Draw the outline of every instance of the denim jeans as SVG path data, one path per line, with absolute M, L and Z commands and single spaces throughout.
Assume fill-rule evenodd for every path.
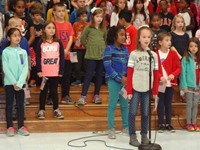
M 172 101 L 174 90 L 172 87 L 166 87 L 165 93 L 158 92 L 160 93 L 158 94 L 159 100 L 157 109 L 158 119 L 159 124 L 165 124 L 164 119 L 164 113 L 166 116 L 166 124 L 167 124 L 171 125 L 171 121 L 172 109 Z
M 115 110 L 117 105 L 118 100 L 119 100 L 120 104 L 121 115 L 123 124 L 123 127 L 126 128 L 128 127 L 128 100 L 123 98 L 119 92 L 120 92 L 122 87 L 123 87 L 123 85 L 122 83 L 118 83 L 115 81 L 111 79 L 109 80 L 108 81 L 109 96 L 108 113 L 108 128 L 110 129 L 115 128 L 114 123 Z
M 24 126 L 24 90 L 22 89 L 18 91 L 15 91 L 13 85 L 6 85 L 5 87 L 6 103 L 6 114 L 7 128 L 12 127 L 13 127 L 13 114 L 12 116 L 13 110 L 13 105 L 14 99 L 16 99 L 16 103 L 18 110 L 17 108 L 18 113 L 17 117 L 18 121 L 18 128 L 22 128 L 20 127 Z
M 129 119 L 129 133 L 130 135 L 135 134 L 136 134 L 135 120 L 136 114 L 137 116 L 137 112 L 139 101 L 140 103 L 141 119 L 141 134 L 147 134 L 148 126 L 148 119 L 149 115 L 148 117 L 149 111 L 149 91 L 145 92 L 141 92 L 135 91 L 134 90 L 132 100 L 130 102 Z
M 81 95 L 86 96 L 88 91 L 88 89 L 90 85 L 90 83 L 94 75 L 95 72 L 95 88 L 94 95 L 99 95 L 100 91 L 100 89 L 102 82 L 102 74 L 104 69 L 103 60 L 91 60 L 87 59 L 87 63 L 86 72 L 84 79 L 84 81 Z

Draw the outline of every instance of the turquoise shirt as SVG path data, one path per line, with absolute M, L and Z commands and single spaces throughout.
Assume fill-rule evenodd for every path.
M 14 85 L 16 82 L 16 86 L 18 86 L 21 90 L 26 81 L 26 80 L 28 72 L 28 59 L 27 52 L 23 49 L 19 47 L 9 47 L 11 46 L 4 48 L 2 55 L 2 61 L 4 76 L 4 85 Z
M 196 67 L 195 62 L 193 57 L 189 52 L 189 60 L 188 62 L 184 56 L 182 60 L 181 59 L 182 71 L 180 75 L 180 85 L 181 89 L 184 89 L 182 90 L 189 88 L 187 87 L 194 88 L 196 87 Z

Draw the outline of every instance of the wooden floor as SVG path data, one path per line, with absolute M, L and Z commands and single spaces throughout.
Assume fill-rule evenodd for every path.
M 103 104 L 93 104 L 92 101 L 94 87 L 90 86 L 87 97 L 87 103 L 85 106 L 71 105 L 59 105 L 61 111 L 66 118 L 63 120 L 58 120 L 54 118 L 52 105 L 46 105 L 45 115 L 46 119 L 44 120 L 37 120 L 37 116 L 39 105 L 38 103 L 39 99 L 39 94 L 40 92 L 39 87 L 34 87 L 30 88 L 31 92 L 31 97 L 30 102 L 31 104 L 25 107 L 25 115 L 26 117 L 25 126 L 27 126 L 28 130 L 32 132 L 54 132 L 77 131 L 82 131 L 107 130 L 107 115 L 108 99 L 109 95 L 107 86 L 102 84 L 100 95 L 102 99 Z M 185 126 L 185 112 L 186 104 L 181 102 L 179 96 L 179 89 L 176 87 L 172 106 L 173 108 L 172 113 L 173 115 L 172 120 L 172 124 L 176 129 L 180 129 Z M 6 129 L 5 115 L 5 97 L 3 93 L 3 89 L 1 87 L 0 92 L 0 108 L 0 129 L 1 131 Z M 74 100 L 78 101 L 81 93 L 81 86 L 76 87 L 71 85 L 70 95 Z M 118 104 L 115 115 L 116 115 L 115 121 L 116 129 L 120 130 L 122 129 L 122 125 L 121 121 L 119 104 Z M 155 129 L 157 128 L 157 116 L 156 112 L 152 112 L 152 128 Z M 137 129 L 140 129 L 140 112 L 138 109 L 138 115 L 136 121 L 137 125 Z M 60 95 L 61 91 L 60 86 L 58 89 Z M 152 101 L 152 109 L 154 108 L 154 104 Z M 16 127 L 16 121 L 14 121 L 15 125 Z M 200 106 L 199 109 L 200 111 Z

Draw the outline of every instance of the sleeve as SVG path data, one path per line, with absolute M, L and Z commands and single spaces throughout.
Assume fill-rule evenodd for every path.
M 108 73 L 108 76 L 114 80 L 119 83 L 121 83 L 121 80 L 122 76 L 121 76 L 116 72 L 112 66 L 112 57 L 111 48 L 108 46 L 105 50 L 104 52 L 103 61 L 106 73 L 107 75 Z
M 30 50 L 27 39 L 23 37 L 23 47 L 19 46 L 22 48 L 26 50 L 28 56 L 30 56 Z
M 176 77 L 181 73 L 181 64 L 179 59 L 177 53 L 176 54 L 173 50 L 173 63 L 174 61 L 173 66 L 174 64 L 176 69 L 171 73 Z
M 131 51 L 133 51 L 136 47 L 137 36 L 138 32 L 136 28 L 134 26 L 133 30 L 134 29 L 131 33 Z
M 76 17 L 75 16 L 75 11 L 73 11 L 70 16 L 70 23 L 73 25 L 75 21 Z
M 65 21 L 69 22 L 69 16 L 67 10 L 65 12 L 65 16 L 64 17 Z
M 158 95 L 158 91 L 159 79 L 159 68 L 158 57 L 156 53 L 154 53 L 153 57 L 154 55 L 154 62 L 155 60 L 154 65 L 153 75 L 154 77 L 153 83 L 152 94 L 154 95 Z
M 68 24 L 70 33 L 69 32 L 70 35 L 68 36 L 73 36 L 74 35 L 74 31 L 71 23 Z
M 52 9 L 49 9 L 47 13 L 46 21 L 47 19 L 47 21 L 51 21 L 52 19 Z
M 132 82 L 133 84 L 132 80 L 134 69 L 135 68 L 129 67 L 128 66 L 127 73 L 127 83 L 126 88 L 128 96 L 129 94 L 133 94 L 133 87 Z
M 117 20 L 116 22 L 117 14 L 114 12 L 112 12 L 110 20 L 110 27 L 115 26 L 113 25 L 117 25 Z
M 186 31 L 194 29 L 195 25 L 194 17 L 192 13 L 190 12 L 188 12 L 190 16 L 191 20 L 190 24 L 187 26 L 186 27 Z
M 59 75 L 63 75 L 64 73 L 64 66 L 65 62 L 64 55 L 64 50 L 63 45 L 61 41 L 59 41 L 60 49 L 59 48 L 60 52 L 60 62 L 58 63 L 60 63 L 59 67 L 60 65 L 59 71 Z
M 27 76 L 28 72 L 28 58 L 27 53 L 24 53 L 24 57 L 22 58 L 24 58 L 24 62 L 22 71 L 19 79 L 16 84 L 16 86 L 17 86 L 22 89 L 23 86 L 26 81 Z
M 40 72 L 42 72 L 41 63 L 41 48 L 42 40 L 40 40 L 37 45 L 36 58 L 36 63 L 37 73 Z
M 188 88 L 186 80 L 186 69 L 187 63 L 185 57 L 184 57 L 181 62 L 182 70 L 180 76 L 180 86 L 182 90 L 183 88 L 183 90 Z
M 8 79 L 10 82 L 11 83 L 16 83 L 17 82 L 15 78 L 12 74 L 10 70 L 12 69 L 10 67 L 9 69 L 8 61 L 8 57 L 5 51 L 3 51 L 2 56 L 2 61 L 3 71 L 5 75 L 9 77 Z
M 86 47 L 87 42 L 86 41 L 87 37 L 88 39 L 89 30 L 89 26 L 86 26 L 88 27 L 84 27 L 86 28 L 84 29 L 82 34 L 81 37 L 80 41 L 82 45 Z
M 77 24 L 76 21 L 73 25 L 73 33 L 74 31 L 73 40 L 74 44 L 75 43 L 77 39 L 77 31 L 76 33 L 77 28 Z

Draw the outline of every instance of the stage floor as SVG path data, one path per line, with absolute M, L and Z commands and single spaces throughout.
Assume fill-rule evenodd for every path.
M 114 150 L 114 148 L 109 148 L 105 146 L 103 142 L 98 141 L 94 141 L 88 142 L 86 148 L 76 148 L 68 146 L 69 141 L 77 138 L 89 136 L 101 135 L 97 137 L 88 138 L 81 140 L 75 141 L 69 144 L 78 146 L 82 146 L 84 145 L 83 141 L 90 140 L 104 140 L 108 146 L 112 146 L 120 148 L 124 148 L 126 150 L 132 149 L 133 150 L 137 150 L 137 148 L 129 145 L 129 137 L 121 134 L 122 133 L 117 134 L 117 140 L 111 140 L 106 137 L 108 136 L 103 136 L 104 133 L 100 133 L 96 132 L 95 133 L 89 132 L 68 132 L 64 133 L 31 133 L 29 137 L 25 137 L 17 135 L 13 137 L 8 137 L 4 134 L 0 134 L 0 149 L 3 150 Z M 161 145 L 163 150 L 200 150 L 200 132 L 188 132 L 184 130 L 176 130 L 176 133 L 171 133 L 167 132 L 161 133 L 157 133 L 156 143 Z M 152 130 L 152 143 L 156 134 Z M 139 131 L 138 133 L 138 138 L 140 139 Z

